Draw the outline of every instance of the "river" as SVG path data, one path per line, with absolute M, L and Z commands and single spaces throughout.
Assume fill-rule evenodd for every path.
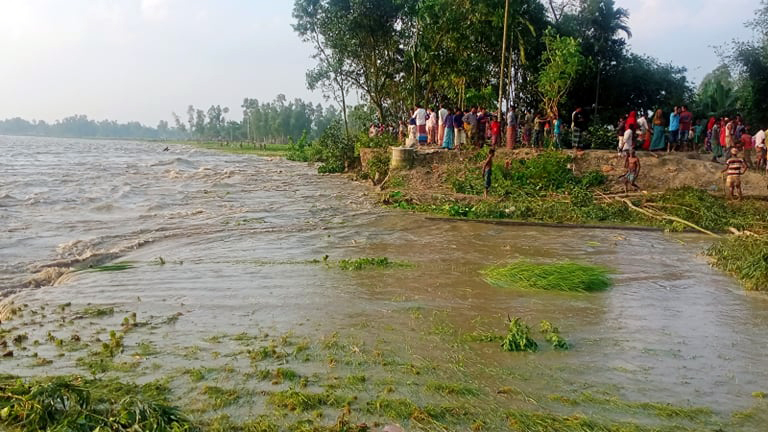
M 15 137 L 0 136 L 0 291 L 6 304 L 27 304 L 24 319 L 4 320 L 0 328 L 27 332 L 31 340 L 44 341 L 46 332 L 102 334 L 131 311 L 152 324 L 173 316 L 172 323 L 125 339 L 129 345 L 145 341 L 158 347 L 151 360 L 125 375 L 143 381 L 201 365 L 240 365 L 217 357 L 230 349 L 236 359 L 235 342 L 219 348 L 211 340 L 243 333 L 288 334 L 314 341 L 338 334 L 373 356 L 383 351 L 423 366 L 430 380 L 452 376 L 481 389 L 482 399 L 500 411 L 531 404 L 552 413 L 573 414 L 572 405 L 556 403 L 556 395 L 601 394 L 633 402 L 648 401 L 709 408 L 715 412 L 711 424 L 726 424 L 734 413 L 765 405 L 752 393 L 768 391 L 767 298 L 745 293 L 735 280 L 713 269 L 699 254 L 710 240 L 698 235 L 502 226 L 465 222 L 446 222 L 376 206 L 376 191 L 340 176 L 319 176 L 311 166 L 276 159 L 224 154 L 175 144 L 165 153 L 159 143 Z M 605 265 L 614 270 L 615 287 L 604 293 L 586 295 L 501 290 L 485 283 L 478 272 L 486 266 L 521 258 L 536 260 L 563 259 Z M 501 353 L 497 345 L 466 342 L 460 337 L 480 327 L 502 332 L 507 316 L 520 316 L 534 328 L 541 319 L 554 322 L 573 346 L 571 351 L 528 354 Z M 73 353 L 57 355 L 57 348 L 45 344 L 17 350 L 15 357 L 0 360 L 0 372 L 20 374 L 83 373 Z M 343 272 L 321 262 L 326 255 L 329 261 L 373 255 L 411 263 L 411 268 L 363 272 Z M 113 307 L 118 312 L 103 319 L 74 319 L 64 330 L 52 310 L 63 303 L 73 310 L 89 307 Z M 583 402 L 578 411 L 614 420 L 661 421 L 635 412 L 613 412 L 607 404 Z M 117 262 L 130 263 L 124 271 L 70 271 Z M 242 386 L 237 373 L 216 375 L 220 385 Z M 730 430 L 761 430 L 765 409 L 756 419 Z M 509 385 L 525 397 L 500 398 L 493 390 Z M 428 402 L 429 397 L 409 387 L 401 395 Z M 202 397 L 189 387 L 179 391 L 180 399 Z M 356 368 L 382 378 L 392 371 Z M 39 356 L 56 360 L 48 367 L 33 363 Z M 236 415 L 255 415 L 260 408 L 241 408 Z M 305 373 L 318 373 L 323 365 L 312 365 Z M 373 398 L 377 388 L 364 390 Z

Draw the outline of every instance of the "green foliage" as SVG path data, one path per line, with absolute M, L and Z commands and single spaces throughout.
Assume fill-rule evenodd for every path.
M 594 125 L 589 127 L 584 138 L 586 146 L 593 149 L 603 149 L 616 150 L 618 143 L 616 131 L 603 125 Z
M 502 351 L 513 352 L 536 352 L 538 349 L 538 345 L 535 340 L 530 337 L 530 327 L 522 322 L 520 318 L 517 317 L 509 321 L 508 332 L 501 344 Z
M 551 26 L 546 32 L 544 36 L 546 48 L 542 55 L 542 68 L 538 80 L 538 90 L 541 95 L 546 113 L 555 114 L 559 112 L 558 107 L 561 101 L 565 98 L 580 70 L 586 62 L 581 50 L 579 43 L 576 39 L 557 35 Z
M 293 411 L 304 412 L 328 406 L 338 408 L 342 407 L 347 402 L 344 397 L 332 392 L 328 391 L 321 393 L 316 393 L 302 392 L 292 388 L 287 390 L 271 393 L 267 396 L 267 402 L 275 407 Z
M 370 179 L 375 180 L 379 178 L 384 178 L 388 173 L 391 160 L 391 154 L 388 150 L 383 152 L 377 152 L 372 155 L 369 160 L 367 160 L 364 168 L 364 172 Z
M 499 164 L 495 164 L 492 174 L 491 194 L 495 196 L 509 196 L 517 198 L 522 194 L 536 195 L 553 192 L 562 193 L 581 188 L 592 188 L 604 184 L 606 177 L 600 172 L 590 172 L 581 177 L 576 176 L 569 166 L 572 162 L 572 157 L 562 152 L 548 151 L 527 160 L 521 159 L 511 159 L 509 169 Z M 482 181 L 481 171 L 478 165 L 470 161 L 463 169 L 450 175 L 450 181 L 455 192 L 464 194 L 481 195 L 484 188 Z
M 560 332 L 558 328 L 554 326 L 548 321 L 545 320 L 540 323 L 540 329 L 541 333 L 545 335 L 546 341 L 551 344 L 552 347 L 557 350 L 568 350 L 570 347 L 566 340 L 560 336 Z
M 97 430 L 122 431 L 184 431 L 195 430 L 192 426 L 168 400 L 168 391 L 165 387 L 152 383 L 141 386 L 113 381 L 88 380 L 77 376 L 63 376 L 31 380 L 6 379 L 0 383 L 0 424 L 13 431 L 57 431 L 88 432 Z
M 347 270 L 358 271 L 373 268 L 378 268 L 382 269 L 385 268 L 402 267 L 407 266 L 407 264 L 398 262 L 391 261 L 386 257 L 364 257 L 360 258 L 347 260 L 340 260 L 338 263 L 338 267 L 342 270 Z
M 720 240 L 707 249 L 706 254 L 712 258 L 714 266 L 736 276 L 748 290 L 768 291 L 768 236 L 732 236 Z
M 288 150 L 285 156 L 288 160 L 303 162 L 309 162 L 309 156 L 307 152 L 308 146 L 308 142 L 307 133 L 308 132 L 304 131 L 301 136 L 299 140 L 295 142 L 292 140 L 289 141 Z
M 362 148 L 366 148 L 387 149 L 391 147 L 396 147 L 399 145 L 396 137 L 387 134 L 370 136 L 369 137 L 367 132 L 362 132 L 356 137 L 355 147 L 357 151 Z
M 483 271 L 484 279 L 490 284 L 505 288 L 529 289 L 574 292 L 588 292 L 603 291 L 609 288 L 612 283 L 607 270 L 601 267 L 581 264 L 567 261 L 543 264 L 532 263 L 528 261 L 520 260 L 506 266 L 492 267 Z
M 318 167 L 318 173 L 340 173 L 345 171 L 348 163 L 354 158 L 354 146 L 350 140 L 348 140 L 341 124 L 339 121 L 335 121 L 323 132 L 319 139 L 312 144 L 308 150 L 308 159 L 313 162 L 319 162 L 323 163 Z

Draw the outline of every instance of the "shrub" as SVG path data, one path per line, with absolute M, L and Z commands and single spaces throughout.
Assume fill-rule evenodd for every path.
M 587 148 L 598 149 L 616 149 L 618 145 L 618 137 L 614 129 L 603 125 L 593 125 L 588 129 L 584 138 Z
M 305 130 L 299 140 L 295 142 L 292 139 L 289 141 L 288 150 L 286 154 L 286 159 L 294 161 L 305 162 L 309 162 L 309 155 L 307 151 L 308 143 L 307 131 Z
M 337 173 L 344 172 L 348 164 L 354 157 L 354 145 L 347 138 L 342 125 L 340 121 L 334 121 L 325 130 L 321 135 L 318 140 L 313 143 L 308 150 L 308 160 L 314 162 L 323 162 L 318 168 L 318 173 Z

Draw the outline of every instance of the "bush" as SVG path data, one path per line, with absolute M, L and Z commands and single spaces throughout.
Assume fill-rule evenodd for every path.
M 375 182 L 377 182 L 384 178 L 389 172 L 389 167 L 391 159 L 391 154 L 387 151 L 382 152 L 375 152 L 366 163 L 363 171 L 369 178 Z
M 360 148 L 385 148 L 394 147 L 398 146 L 398 142 L 396 137 L 387 134 L 383 135 L 377 135 L 370 138 L 367 133 L 361 133 L 357 138 L 355 144 L 355 148 L 358 153 Z
M 588 129 L 584 138 L 585 140 L 586 148 L 599 149 L 608 149 L 613 150 L 617 148 L 618 144 L 618 137 L 616 131 L 613 129 L 604 125 L 593 125 Z
M 298 141 L 294 143 L 292 139 L 289 141 L 288 150 L 286 154 L 286 159 L 294 161 L 305 162 L 309 162 L 309 155 L 307 151 L 308 143 L 307 131 L 305 130 L 302 135 Z
M 337 173 L 344 172 L 348 164 L 354 157 L 354 145 L 347 138 L 342 125 L 340 121 L 334 121 L 325 130 L 321 135 L 318 140 L 313 143 L 307 151 L 309 162 L 323 162 L 318 168 L 318 173 Z

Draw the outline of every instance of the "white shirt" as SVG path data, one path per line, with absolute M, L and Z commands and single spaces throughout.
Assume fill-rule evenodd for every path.
M 437 123 L 437 120 L 434 112 L 428 112 L 429 117 L 427 120 L 427 125 L 430 127 L 435 127 Z
M 413 116 L 416 120 L 416 125 L 426 125 L 427 111 L 422 108 L 418 108 L 415 112 Z
M 633 132 L 631 129 L 627 128 L 624 134 L 624 141 L 622 150 L 624 151 L 628 151 L 632 149 L 633 147 Z
M 639 131 L 642 133 L 645 133 L 649 126 L 646 117 L 642 117 L 636 121 L 639 127 Z
M 761 130 L 756 133 L 754 138 L 755 138 L 756 147 L 765 148 L 766 146 L 765 142 L 766 136 L 765 130 Z
M 445 120 L 448 114 L 448 110 L 445 108 L 441 108 L 438 113 L 439 115 L 439 124 L 442 125 L 445 123 Z

